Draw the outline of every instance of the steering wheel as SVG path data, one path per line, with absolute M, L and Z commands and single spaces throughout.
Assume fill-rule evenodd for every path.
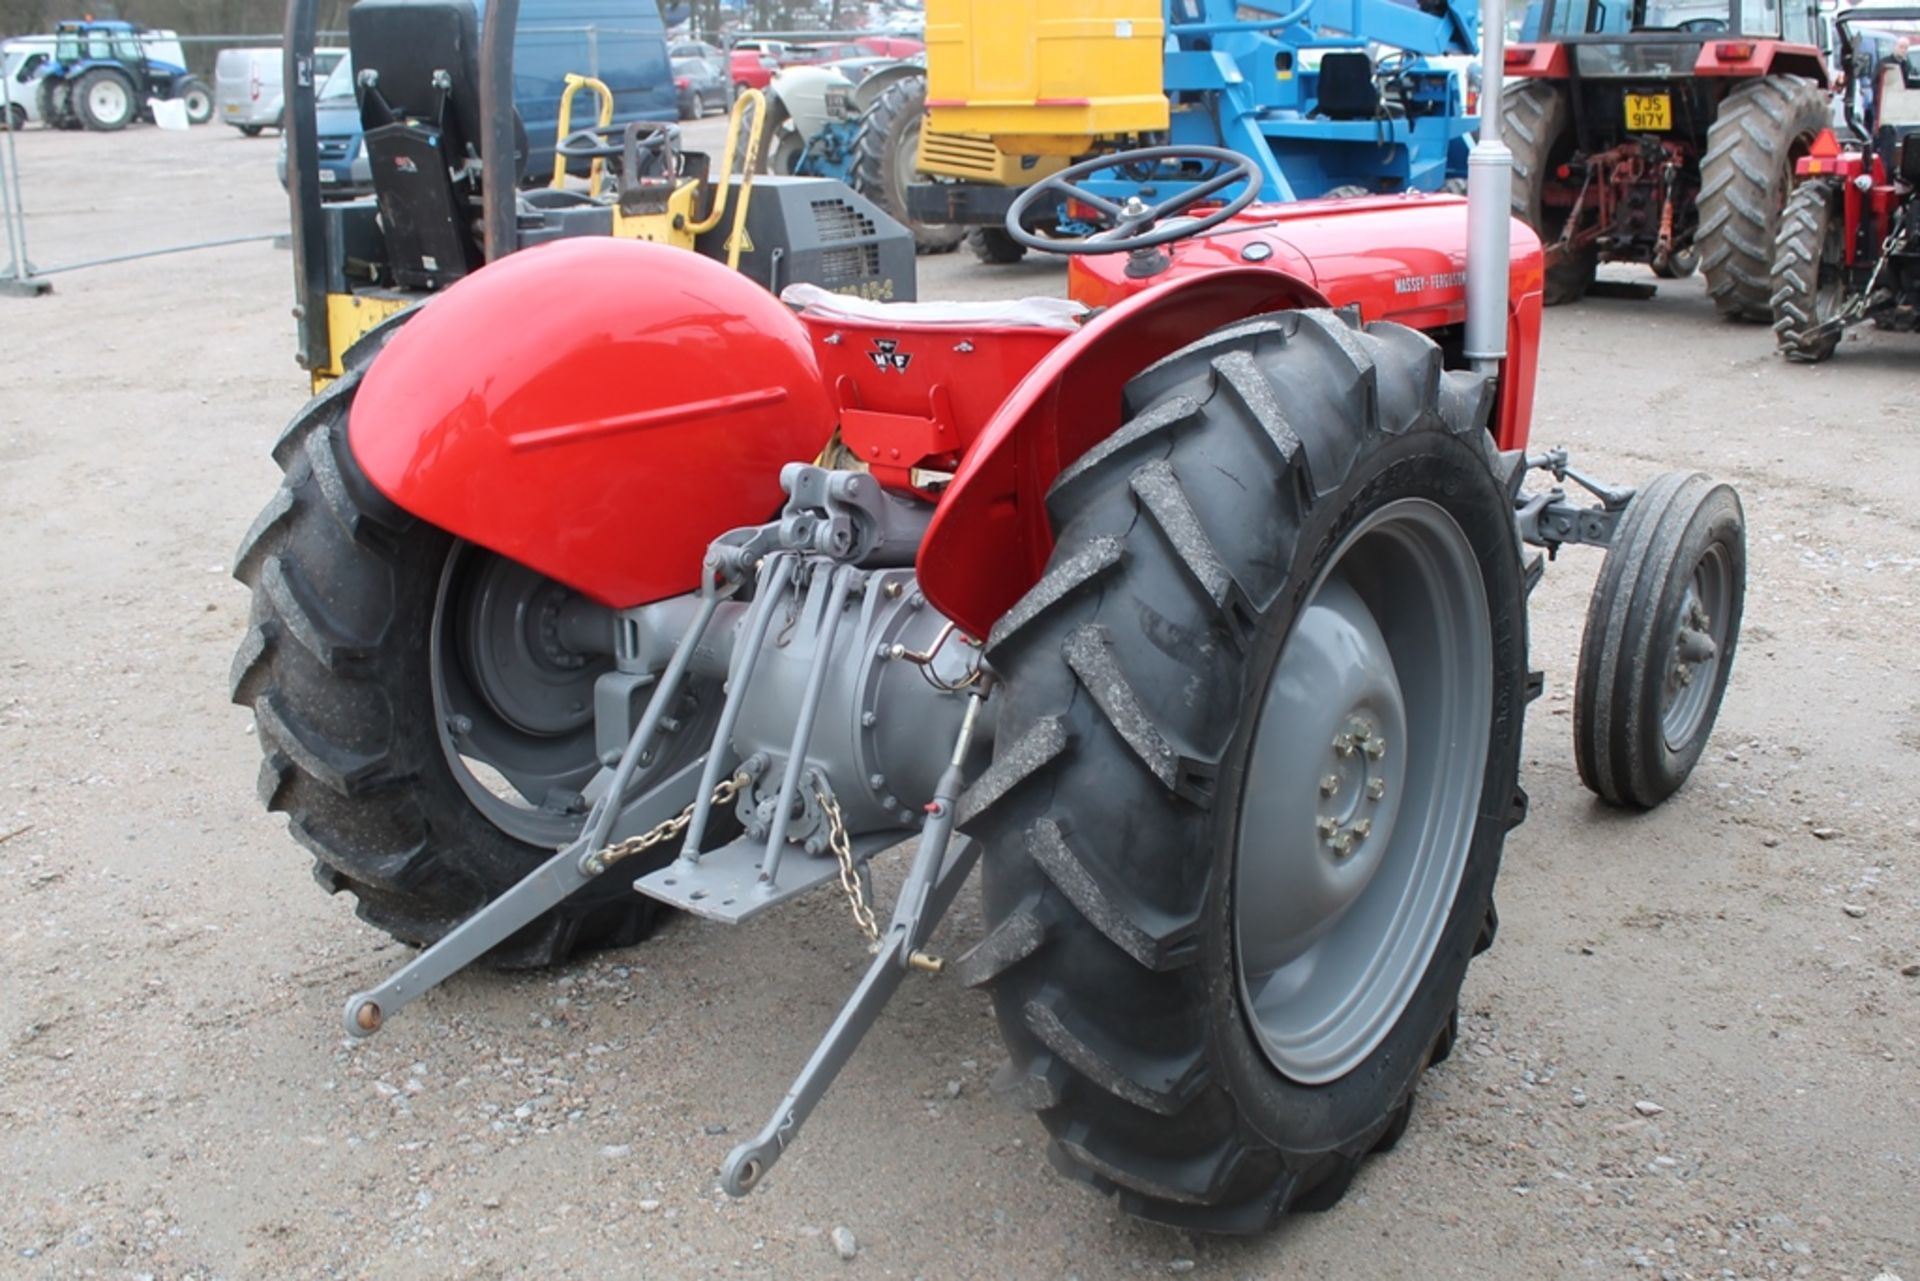
M 1213 228 L 1247 208 L 1258 196 L 1262 174 L 1252 158 L 1221 148 L 1193 145 L 1148 147 L 1093 158 L 1046 177 L 1023 191 L 1006 211 L 1005 230 L 1018 243 L 1030 249 L 1063 254 L 1110 254 L 1150 248 Z M 1082 180 L 1106 170 L 1137 166 L 1149 171 L 1168 162 L 1207 162 L 1217 167 L 1215 174 L 1150 206 L 1134 195 L 1121 204 L 1077 185 Z M 1071 200 L 1102 215 L 1102 227 L 1088 235 L 1077 237 L 1042 237 L 1026 229 L 1023 221 L 1036 207 Z M 1205 202 L 1236 182 L 1244 183 L 1243 191 L 1219 208 L 1190 221 L 1156 227 L 1188 209 Z
M 638 152 L 645 151 L 656 157 L 677 154 L 679 146 L 679 128 L 670 122 L 637 121 L 624 124 L 597 125 L 574 130 L 557 144 L 557 153 L 571 160 L 638 158 Z
M 1679 23 L 1675 29 L 1684 33 L 1709 33 L 1724 32 L 1729 28 L 1726 20 L 1718 17 L 1705 17 L 1686 20 Z

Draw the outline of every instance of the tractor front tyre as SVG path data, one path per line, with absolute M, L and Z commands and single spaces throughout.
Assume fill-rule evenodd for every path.
M 1699 226 L 1695 239 L 1710 296 L 1722 317 L 1742 321 L 1771 321 L 1772 267 L 1775 243 L 1797 160 L 1830 120 L 1827 98 L 1813 82 L 1792 76 L 1767 76 L 1729 92 L 1708 132 L 1707 147 L 1701 162 L 1701 189 L 1697 199 Z
M 572 650 L 559 619 L 583 602 L 555 582 L 420 522 L 382 497 L 360 472 L 348 447 L 347 425 L 361 370 L 356 366 L 307 405 L 273 449 L 285 480 L 242 541 L 233 572 L 253 593 L 251 625 L 232 666 L 232 699 L 253 712 L 263 756 L 258 791 L 266 808 L 289 815 L 292 836 L 314 856 L 314 876 L 328 892 L 353 891 L 362 918 L 405 943 L 424 945 L 440 938 L 579 834 L 585 813 L 581 792 L 600 766 L 594 748 L 592 684 L 612 658 Z M 491 952 L 489 963 L 508 969 L 557 963 L 577 949 L 631 944 L 651 933 L 663 910 L 631 889 L 634 876 L 673 855 L 663 844 L 648 868 L 616 868 Z M 679 768 L 700 731 L 691 707 L 651 772 Z
M 912 231 L 917 254 L 950 253 L 966 238 L 967 228 L 959 224 L 916 223 L 908 214 L 907 188 L 916 175 L 921 130 L 926 114 L 926 82 L 923 76 L 908 76 L 893 83 L 868 107 L 852 142 L 853 160 L 850 185 Z
M 1743 511 L 1735 491 L 1698 473 L 1670 472 L 1658 476 L 1632 499 L 1616 529 L 1590 601 L 1578 662 L 1574 707 L 1575 761 L 1584 784 L 1608 804 L 1643 810 L 1655 807 L 1684 785 L 1711 733 L 1729 677 L 1743 611 L 1746 555 Z
M 985 936 L 958 967 L 966 982 L 988 986 L 1011 1063 L 1001 1084 L 1051 1131 L 1053 1164 L 1147 1218 L 1202 1232 L 1258 1232 L 1284 1212 L 1330 1207 L 1368 1153 L 1392 1147 L 1406 1128 L 1419 1075 L 1450 1050 L 1468 960 L 1491 941 L 1493 888 L 1505 835 L 1520 811 L 1516 781 L 1527 675 L 1522 560 L 1486 428 L 1493 388 L 1476 376 L 1443 371 L 1440 350 L 1415 330 L 1312 309 L 1234 324 L 1145 370 L 1126 387 L 1127 423 L 1065 470 L 1047 497 L 1057 543 L 1043 579 L 994 626 L 987 648 L 1003 681 L 994 762 L 960 801 L 965 829 L 983 839 Z
M 980 226 L 972 229 L 967 236 L 968 246 L 981 263 L 993 265 L 1010 265 L 1022 261 L 1028 253 L 1028 248 L 1015 240 L 1002 226 Z
M 1549 199 L 1559 183 L 1557 169 L 1572 153 L 1574 143 L 1568 99 L 1564 87 L 1549 81 L 1529 80 L 1509 87 L 1503 102 L 1504 138 L 1511 152 L 1513 163 L 1511 195 L 1512 214 L 1536 230 L 1547 250 L 1543 301 L 1548 307 L 1579 301 L 1594 283 L 1599 257 L 1597 246 L 1590 244 L 1574 250 L 1560 247 L 1572 201 Z
M 1770 302 L 1778 345 L 1789 360 L 1813 364 L 1833 355 L 1842 338 L 1847 289 L 1843 217 L 1836 217 L 1839 192 L 1836 186 L 1818 178 L 1800 185 L 1788 200 L 1775 244 L 1772 272 L 1773 292 Z
M 194 77 L 189 77 L 177 82 L 173 95 L 183 102 L 190 125 L 197 126 L 209 123 L 214 116 L 214 104 L 211 92 L 204 82 Z
M 124 74 L 100 67 L 85 74 L 75 83 L 70 96 L 71 107 L 87 130 L 109 132 L 124 129 L 135 117 L 139 107 L 131 84 Z

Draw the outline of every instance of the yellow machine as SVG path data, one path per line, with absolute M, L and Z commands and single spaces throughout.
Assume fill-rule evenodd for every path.
M 920 125 L 914 180 L 900 193 L 904 218 L 918 227 L 971 227 L 972 250 L 986 262 L 1011 262 L 1026 252 L 1003 229 L 1004 214 L 1020 190 L 1067 167 L 1097 147 L 1100 140 L 1167 130 L 1171 115 L 1163 75 L 1166 24 L 1161 0 L 928 0 L 926 110 Z
M 745 166 L 736 184 L 732 178 L 737 160 L 758 154 L 765 113 L 764 97 L 756 90 L 742 91 L 733 108 L 718 180 L 711 175 L 706 155 L 679 151 L 672 126 L 638 122 L 617 129 L 612 125 L 613 97 L 609 87 L 595 78 L 569 73 L 559 110 L 554 166 L 547 186 L 523 193 L 522 198 L 549 219 L 565 223 L 565 235 L 600 234 L 651 241 L 694 251 L 697 239 L 721 225 L 731 209 L 732 218 L 724 244 L 729 268 L 739 268 L 753 181 L 752 165 Z M 374 285 L 355 288 L 342 276 L 339 287 L 326 292 L 328 361 L 309 370 L 315 392 L 342 374 L 344 353 L 383 321 L 431 295 L 420 289 Z M 574 99 L 582 89 L 590 89 L 599 100 L 596 125 L 576 132 L 572 126 Z M 568 174 L 570 161 L 589 161 L 584 190 Z M 608 162 L 617 156 L 622 160 L 617 172 Z
M 733 218 L 726 241 L 729 268 L 738 269 L 755 168 L 743 163 L 736 199 L 731 180 L 713 181 L 703 156 L 681 152 L 668 141 L 673 128 L 630 124 L 621 132 L 622 169 L 617 181 L 610 181 L 606 162 L 612 152 L 593 139 L 608 138 L 615 103 L 610 88 L 598 79 L 568 73 L 559 110 L 556 152 L 549 190 L 568 191 L 568 159 L 591 156 L 585 196 L 611 209 L 611 235 L 694 249 L 697 238 L 719 226 L 732 204 Z M 733 103 L 720 173 L 732 176 L 737 160 L 760 154 L 766 116 L 765 98 L 758 89 L 744 89 Z M 583 87 L 593 90 L 599 100 L 598 124 L 585 135 L 573 135 L 570 126 L 574 98 Z M 567 144 L 577 136 L 587 143 L 568 152 Z
M 1166 26 L 1161 0 L 927 0 L 928 125 L 930 131 L 985 136 L 1005 155 L 1073 156 L 1089 151 L 1097 137 L 1166 130 L 1170 108 L 1163 88 Z

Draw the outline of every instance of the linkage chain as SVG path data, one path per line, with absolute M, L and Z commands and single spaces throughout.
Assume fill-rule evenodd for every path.
M 600 870 L 625 859 L 642 853 L 681 833 L 689 824 L 698 802 L 691 803 L 676 816 L 662 822 L 645 832 L 624 839 L 607 847 L 595 860 Z M 717 784 L 709 800 L 710 805 L 719 806 L 730 802 L 750 781 L 749 775 L 743 770 Z
M 850 841 L 837 801 L 824 789 L 816 788 L 815 795 L 822 812 L 828 820 L 830 845 L 838 864 L 840 882 L 856 924 L 868 940 L 870 951 L 878 951 L 881 933 L 874 914 L 866 899 L 859 873 L 854 864 Z

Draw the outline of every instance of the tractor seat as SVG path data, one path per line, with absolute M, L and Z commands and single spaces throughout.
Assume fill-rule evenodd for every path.
M 1315 114 L 1331 120 L 1349 120 L 1370 119 L 1377 115 L 1381 104 L 1381 96 L 1375 79 L 1372 59 L 1364 51 L 1328 52 L 1323 57 L 1319 68 L 1317 104 Z
M 1084 304 L 1054 297 L 1039 297 L 987 302 L 893 302 L 875 301 L 834 293 L 811 283 L 795 283 L 781 290 L 781 301 L 801 310 L 810 318 L 865 326 L 948 326 L 972 329 L 1001 328 L 1037 328 L 1075 331 L 1090 310 Z

